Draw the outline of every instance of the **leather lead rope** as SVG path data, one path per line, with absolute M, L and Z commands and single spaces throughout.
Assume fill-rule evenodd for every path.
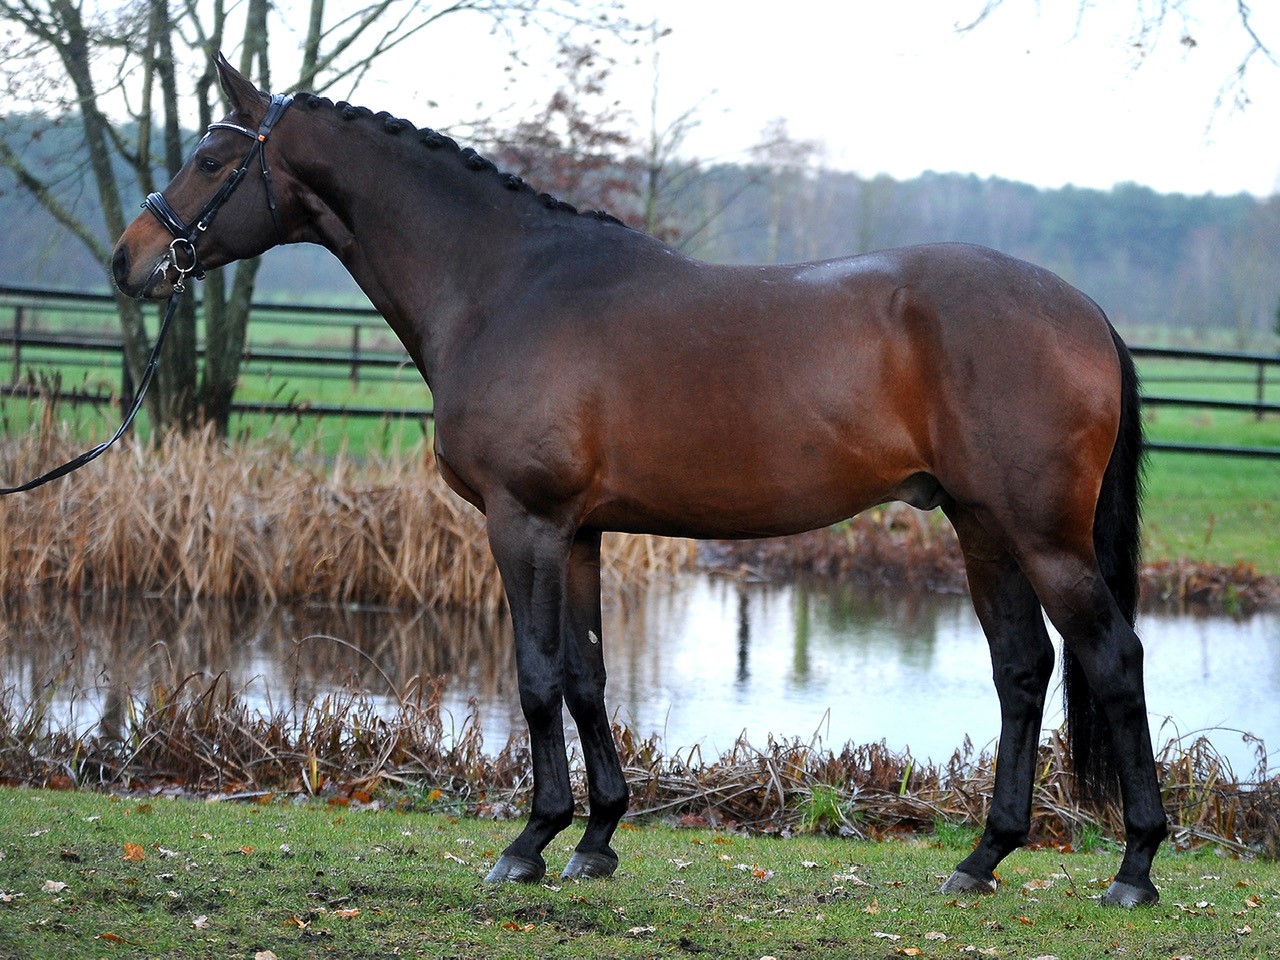
M 0 488 L 0 496 L 32 490 L 72 472 L 97 458 L 119 440 L 127 431 L 138 413 L 159 361 L 162 345 L 176 311 L 181 291 L 176 289 L 168 301 L 155 343 L 141 379 L 132 404 L 123 421 L 112 437 L 59 466 L 31 480 L 16 486 Z

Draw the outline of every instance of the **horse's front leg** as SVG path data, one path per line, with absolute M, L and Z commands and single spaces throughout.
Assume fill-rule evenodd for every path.
M 574 543 L 569 560 L 563 631 L 565 662 L 565 698 L 579 731 L 588 775 L 590 813 L 585 833 L 563 874 L 567 879 L 612 876 L 619 861 L 609 842 L 628 806 L 629 796 L 604 704 L 605 676 L 600 599 L 600 532 L 580 532 Z
M 503 580 L 513 622 L 521 706 L 528 725 L 534 780 L 534 797 L 529 819 L 520 836 L 504 851 L 486 879 L 490 881 L 539 882 L 547 870 L 542 851 L 555 836 L 573 821 L 574 800 L 569 779 L 562 714 L 564 661 L 561 626 L 567 563 L 573 532 L 515 506 L 501 508 L 487 502 L 489 541 Z

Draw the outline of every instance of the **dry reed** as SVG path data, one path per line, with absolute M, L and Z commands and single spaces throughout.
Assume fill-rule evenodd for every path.
M 897 503 L 867 512 L 837 526 L 781 539 L 718 544 L 706 554 L 712 566 L 745 570 L 770 578 L 785 578 L 799 574 L 837 577 L 862 584 L 904 586 L 950 592 L 967 592 L 962 554 L 952 528 L 936 514 L 925 514 Z M 1179 560 L 1145 563 L 1141 570 L 1141 593 L 1144 606 L 1169 606 L 1244 615 L 1280 603 L 1280 578 L 1263 574 L 1250 564 L 1218 565 Z
M 393 794 L 489 816 L 515 815 L 529 802 L 529 760 L 526 740 L 514 737 L 495 755 L 486 754 L 475 704 L 457 726 L 441 706 L 443 681 L 412 679 L 399 691 L 395 709 L 381 712 L 367 695 L 351 691 L 264 712 L 250 709 L 222 677 L 207 681 L 190 678 L 172 687 L 157 685 L 87 735 L 53 723 L 42 699 L 17 707 L 12 689 L 0 697 L 0 781 L 58 788 L 104 788 L 228 795 L 318 795 L 337 799 L 372 796 L 379 782 L 417 789 Z M 942 821 L 980 826 L 989 812 L 996 764 L 990 753 L 976 755 L 968 742 L 943 765 L 924 763 L 876 744 L 827 749 L 819 741 L 773 740 L 758 748 L 742 740 L 717 758 L 705 759 L 699 746 L 667 754 L 658 741 L 615 725 L 615 737 L 632 794 L 631 815 L 781 834 L 817 827 L 873 837 L 928 829 Z M 1267 759 L 1260 746 L 1255 781 L 1244 784 L 1205 738 L 1185 746 L 1171 739 L 1158 757 L 1160 782 L 1176 845 L 1212 842 L 1238 854 L 1280 855 L 1280 777 L 1267 777 Z M 1063 741 L 1056 734 L 1040 746 L 1033 805 L 1033 843 L 1071 844 L 1091 827 L 1113 837 L 1124 833 L 1120 810 L 1083 808 L 1074 800 Z M 571 764 L 581 813 L 586 803 L 585 772 L 576 753 Z
M 496 609 L 502 600 L 501 584 L 488 549 L 482 516 L 445 487 L 428 449 L 358 463 L 343 454 L 329 461 L 266 442 L 225 444 L 206 434 L 169 437 L 156 448 L 130 442 L 79 473 L 31 493 L 0 499 L 0 598 L 27 594 L 142 593 L 189 599 L 250 597 L 273 601 L 303 599 L 330 602 Z M 687 541 L 640 537 L 610 537 L 604 551 L 606 576 L 616 580 L 642 578 L 691 564 L 694 550 Z M 0 449 L 0 473 L 7 477 L 29 476 L 64 458 L 72 446 L 41 430 L 40 438 L 10 442 Z

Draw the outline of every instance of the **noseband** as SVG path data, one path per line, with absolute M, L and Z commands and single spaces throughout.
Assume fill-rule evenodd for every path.
M 222 121 L 210 124 L 206 132 L 222 129 L 231 130 L 249 137 L 253 143 L 240 165 L 207 202 L 188 227 L 160 192 L 150 193 L 141 205 L 155 216 L 174 238 L 170 245 L 167 260 L 161 264 L 161 271 L 172 265 L 179 273 L 173 289 L 180 294 L 185 290 L 185 278 L 189 274 L 202 281 L 205 274 L 199 264 L 194 242 L 204 232 L 244 178 L 255 157 L 259 160 L 268 206 L 279 238 L 283 241 L 285 236 L 278 212 L 264 146 L 272 130 L 292 102 L 292 95 L 274 94 L 260 127 L 256 132 L 238 124 Z

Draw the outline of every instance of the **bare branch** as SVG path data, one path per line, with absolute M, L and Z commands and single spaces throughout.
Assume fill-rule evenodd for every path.
M 109 249 L 95 233 L 67 207 L 63 205 L 53 187 L 41 179 L 24 164 L 21 158 L 4 139 L 0 137 L 0 164 L 11 171 L 23 188 L 34 197 L 51 216 L 81 242 L 99 263 L 106 263 L 109 258 Z

